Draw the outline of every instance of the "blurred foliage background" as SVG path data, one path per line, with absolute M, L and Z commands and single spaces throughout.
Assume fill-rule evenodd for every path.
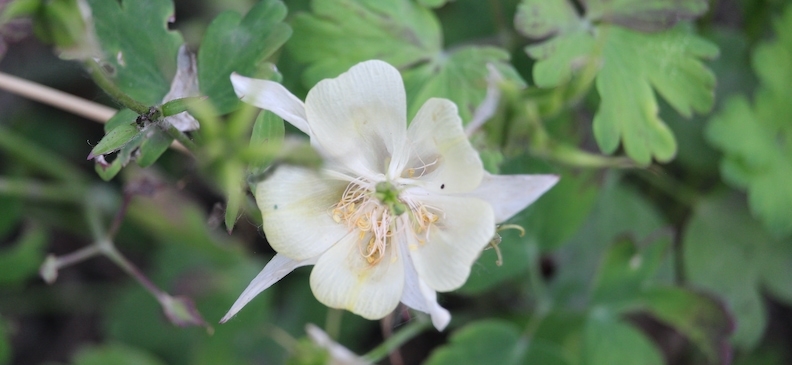
M 324 328 L 339 344 L 380 363 L 479 364 L 792 364 L 792 63 L 792 4 L 782 0 L 643 1 L 491 0 L 174 0 L 117 1 L 1 0 L 0 5 L 0 71 L 115 108 L 128 107 L 105 124 L 0 90 L 0 364 L 324 364 L 329 355 L 305 337 L 308 322 Z M 371 57 L 386 60 L 403 72 L 412 115 L 429 96 L 455 100 L 466 123 L 494 88 L 499 90 L 493 117 L 471 137 L 490 171 L 502 173 L 557 173 L 561 183 L 510 222 L 525 227 L 526 235 L 503 231 L 501 267 L 494 250 L 485 250 L 464 287 L 439 299 L 454 319 L 442 334 L 420 325 L 421 318 L 397 316 L 381 323 L 325 308 L 314 299 L 307 283 L 309 269 L 300 269 L 263 293 L 225 325 L 216 323 L 271 256 L 248 185 L 273 162 L 311 164 L 315 158 L 303 146 L 287 144 L 298 132 L 271 115 L 239 106 L 227 80 L 231 71 L 278 80 L 301 99 L 312 85 Z M 137 137 L 141 111 L 97 88 L 98 74 L 145 107 L 161 104 L 177 68 L 178 47 L 183 43 L 196 52 L 201 93 L 210 101 L 190 110 L 202 124 L 195 132 L 154 130 L 153 136 Z M 167 147 L 174 138 L 196 144 L 188 154 Z M 89 155 L 114 157 L 106 168 L 85 157 Z M 92 25 L 80 11 L 80 5 L 92 9 Z M 374 356 L 396 349 L 400 356 Z

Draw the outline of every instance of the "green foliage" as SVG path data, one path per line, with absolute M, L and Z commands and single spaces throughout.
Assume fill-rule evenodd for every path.
M 88 0 L 93 16 L 95 29 L 103 52 L 103 63 L 111 69 L 112 78 L 120 89 L 139 102 L 149 105 L 159 104 L 169 89 L 172 77 L 175 73 L 178 48 L 183 42 L 181 34 L 168 30 L 167 24 L 174 13 L 173 4 L 168 0 L 127 0 L 121 1 Z
M 711 71 L 702 64 L 701 59 L 716 57 L 719 51 L 713 44 L 692 34 L 689 29 L 681 26 L 670 28 L 642 20 L 656 11 L 675 19 L 698 15 L 706 8 L 706 2 L 686 2 L 657 1 L 651 2 L 624 1 L 618 6 L 609 2 L 592 2 L 585 17 L 578 16 L 575 9 L 564 0 L 548 2 L 525 0 L 519 8 L 516 23 L 520 31 L 527 36 L 537 38 L 553 35 L 550 39 L 526 49 L 527 53 L 537 61 L 533 71 L 534 79 L 538 86 L 545 88 L 557 87 L 570 81 L 573 76 L 587 79 L 595 77 L 601 103 L 593 123 L 594 134 L 601 150 L 608 154 L 614 153 L 621 142 L 627 155 L 640 164 L 648 165 L 653 158 L 663 162 L 670 161 L 676 154 L 676 143 L 671 132 L 658 116 L 658 103 L 653 92 L 658 92 L 680 114 L 689 118 L 694 112 L 705 113 L 713 107 L 715 78 Z M 651 33 L 642 33 L 616 25 L 632 24 L 637 28 L 661 27 L 663 31 Z M 588 22 L 597 22 L 593 28 Z
M 724 152 L 721 169 L 724 180 L 733 185 L 748 190 L 750 209 L 772 232 L 779 236 L 789 235 L 792 231 L 792 181 L 792 132 L 792 107 L 789 102 L 792 93 L 786 80 L 792 79 L 792 7 L 788 7 L 783 17 L 775 23 L 777 39 L 760 45 L 753 53 L 753 67 L 761 81 L 761 88 L 756 92 L 753 106 L 742 95 L 729 100 L 721 112 L 711 120 L 706 136 L 716 147 Z
M 229 11 L 222 13 L 213 20 L 207 30 L 198 53 L 198 73 L 199 83 L 202 93 L 209 97 L 218 113 L 225 114 L 235 109 L 239 103 L 228 78 L 233 71 L 246 76 L 260 77 L 258 69 L 263 61 L 270 57 L 284 44 L 291 34 L 291 28 L 282 22 L 286 14 L 286 8 L 280 0 L 265 0 L 257 3 L 243 18 L 235 12 Z
M 483 364 L 520 364 L 525 363 L 522 359 L 527 345 L 525 339 L 521 339 L 519 331 L 513 324 L 503 321 L 492 320 L 471 323 L 463 329 L 456 331 L 450 340 L 449 344 L 435 351 L 427 362 L 428 365 L 436 365 L 470 363 Z
M 293 45 L 289 49 L 297 60 L 309 64 L 303 75 L 304 82 L 310 87 L 322 79 L 336 76 L 356 63 L 371 59 L 382 59 L 403 71 L 408 97 L 408 116 L 413 116 L 425 101 L 432 97 L 443 97 L 454 101 L 458 107 L 464 124 L 469 122 L 475 109 L 482 101 L 486 93 L 488 70 L 486 65 L 491 64 L 506 78 L 522 84 L 522 79 L 508 62 L 509 54 L 495 47 L 468 46 L 446 52 L 442 50 L 442 36 L 438 20 L 432 12 L 409 0 L 313 0 L 311 14 L 298 14 L 293 23 L 295 31 Z
M 662 356 L 656 346 L 642 333 L 630 325 L 608 317 L 601 317 L 596 315 L 589 318 L 585 326 L 583 338 L 582 365 L 636 364 L 660 365 L 664 363 Z
M 2 316 L 0 316 L 0 364 L 4 365 L 9 363 L 11 358 L 12 352 L 9 339 L 8 333 L 5 322 Z
M 108 344 L 106 345 L 84 348 L 74 356 L 73 365 L 104 365 L 108 364 L 127 365 L 164 365 L 165 363 L 143 350 L 134 348 L 120 344 Z
M 442 48 L 440 24 L 432 13 L 411 1 L 395 0 L 312 0 L 311 5 L 312 14 L 299 14 L 293 19 L 294 37 L 288 49 L 298 61 L 311 64 L 303 74 L 303 81 L 310 86 L 325 78 L 336 76 L 358 62 L 370 59 L 381 59 L 401 69 L 417 63 L 430 61 Z
M 736 365 L 788 363 L 786 311 L 766 311 L 766 295 L 774 308 L 792 306 L 792 212 L 791 124 L 792 116 L 792 6 L 772 24 L 781 3 L 743 1 L 738 10 L 740 25 L 709 13 L 706 0 L 325 0 L 199 1 L 174 24 L 172 0 L 87 0 L 91 13 L 81 13 L 76 0 L 15 0 L 0 11 L 0 53 L 19 40 L 17 19 L 30 15 L 39 40 L 54 43 L 59 61 L 27 62 L 28 52 L 8 52 L 2 69 L 68 91 L 92 92 L 69 58 L 83 60 L 95 82 L 123 108 L 107 122 L 101 141 L 78 120 L 26 103 L 0 101 L 0 314 L 0 364 L 29 355 L 23 334 L 43 316 L 72 321 L 89 317 L 98 345 L 86 348 L 81 337 L 52 346 L 55 334 L 41 333 L 35 344 L 43 358 L 66 342 L 74 364 L 167 364 L 325 363 L 331 354 L 305 338 L 305 323 L 323 324 L 333 340 L 377 363 L 392 348 L 404 346 L 405 362 L 576 365 L 726 363 L 734 345 Z M 315 299 L 308 284 L 310 268 L 299 269 L 268 289 L 225 324 L 215 325 L 271 255 L 250 188 L 269 176 L 274 165 L 291 164 L 321 168 L 321 157 L 275 114 L 239 103 L 228 79 L 231 72 L 281 82 L 297 95 L 320 80 L 333 77 L 368 59 L 384 59 L 402 72 L 408 99 L 408 120 L 430 97 L 450 98 L 467 124 L 484 100 L 495 116 L 480 128 L 466 131 L 489 172 L 508 174 L 553 173 L 562 178 L 551 191 L 506 223 L 522 226 L 526 233 L 500 226 L 497 248 L 483 251 L 460 290 L 439 294 L 439 304 L 449 309 L 454 319 L 443 335 L 427 329 L 424 315 L 407 309 L 379 323 L 328 309 Z M 198 95 L 162 103 L 173 81 L 183 34 L 197 53 Z M 130 278 L 116 277 L 120 260 L 89 260 L 66 270 L 63 263 L 97 248 L 106 233 L 142 268 Z M 200 121 L 200 129 L 185 134 L 168 127 L 163 118 L 186 110 Z M 69 158 L 89 150 L 102 180 L 122 175 L 115 184 L 102 184 Z M 47 269 L 62 276 L 46 288 L 34 276 Z M 163 154 L 175 139 L 189 148 L 190 154 Z M 393 321 L 393 335 L 380 344 L 380 333 Z M 527 88 L 517 70 L 533 75 Z M 715 103 L 721 111 L 713 119 L 706 115 Z M 747 192 L 747 198 L 727 188 L 722 182 Z M 704 61 L 719 55 L 710 72 Z M 640 170 L 654 161 L 669 164 Z M 170 323 L 202 325 L 181 329 Z M 151 296 L 151 285 L 164 291 Z
M 775 239 L 763 230 L 760 224 L 750 216 L 744 202 L 738 197 L 727 195 L 713 195 L 697 204 L 692 218 L 684 234 L 683 245 L 685 272 L 691 283 L 723 298 L 736 320 L 736 329 L 732 340 L 739 348 L 748 349 L 755 347 L 763 335 L 767 322 L 767 314 L 760 293 L 764 289 L 778 299 L 792 304 L 792 292 L 787 279 L 792 273 L 792 241 Z
M 47 232 L 40 227 L 34 226 L 30 226 L 18 239 L 10 248 L 6 248 L 0 249 L 0 267 L 4 267 L 0 274 L 0 286 L 17 286 L 23 284 L 25 280 L 35 276 L 38 271 L 38 267 L 44 259 L 44 254 L 48 238 Z

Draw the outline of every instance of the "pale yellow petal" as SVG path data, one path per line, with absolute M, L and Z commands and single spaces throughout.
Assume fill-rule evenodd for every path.
M 417 180 L 409 184 L 420 186 L 429 191 L 443 193 L 460 193 L 472 191 L 479 185 L 484 172 L 481 160 L 477 152 L 473 149 L 462 128 L 462 124 L 456 105 L 449 100 L 433 98 L 427 101 L 418 112 L 408 130 L 408 141 L 406 146 L 409 159 L 406 163 L 401 162 L 403 166 L 396 167 L 401 173 L 402 178 Z
M 307 119 L 314 134 L 312 143 L 318 144 L 327 156 L 340 162 L 350 170 L 366 176 L 370 176 L 384 173 L 387 163 L 395 148 L 403 145 L 406 133 L 406 96 L 400 72 L 385 62 L 373 60 L 357 64 L 336 78 L 321 81 L 309 91 L 305 103 Z
M 392 312 L 397 306 L 402 295 L 404 284 L 404 264 L 396 249 L 390 244 L 381 260 L 377 263 L 371 264 L 361 255 L 359 247 L 360 240 L 357 232 L 353 232 L 342 239 L 321 256 L 311 272 L 310 279 L 310 284 L 315 297 L 322 303 L 333 308 L 346 309 L 368 319 L 380 319 Z M 368 236 L 362 240 L 368 243 Z
M 280 166 L 272 176 L 257 185 L 256 192 L 256 199 L 263 218 L 263 229 L 268 241 L 275 251 L 294 260 L 303 260 L 319 255 L 349 232 L 347 227 L 334 221 L 330 213 L 333 205 L 339 201 L 348 182 L 327 178 L 318 171 L 292 166 Z
M 433 195 L 425 197 L 422 202 L 441 210 L 440 218 L 429 228 L 428 232 L 417 232 L 409 237 L 410 255 L 420 278 L 433 290 L 441 292 L 454 290 L 462 286 L 467 279 L 473 264 L 487 244 L 494 237 L 495 227 L 493 211 L 489 204 L 476 198 Z

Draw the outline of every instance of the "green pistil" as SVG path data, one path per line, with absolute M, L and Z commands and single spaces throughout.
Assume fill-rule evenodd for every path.
M 377 184 L 375 190 L 375 197 L 382 203 L 389 208 L 393 216 L 398 216 L 402 214 L 407 210 L 407 206 L 399 200 L 398 191 L 391 183 L 383 181 Z

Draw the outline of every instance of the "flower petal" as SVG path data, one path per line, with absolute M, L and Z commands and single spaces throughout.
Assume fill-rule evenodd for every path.
M 366 365 L 372 363 L 360 357 L 342 345 L 336 342 L 326 333 L 318 327 L 310 323 L 306 324 L 306 332 L 309 338 L 318 346 L 327 350 L 331 359 L 329 359 L 328 364 L 341 365 Z
M 476 188 L 480 183 L 484 172 L 482 163 L 478 153 L 474 150 L 462 128 L 462 124 L 456 105 L 450 100 L 434 98 L 428 100 L 418 112 L 408 130 L 408 138 L 409 160 L 403 168 L 401 175 L 404 178 L 417 180 L 412 184 L 421 186 L 425 189 L 433 192 L 452 193 L 469 192 Z
M 440 219 L 429 227 L 428 231 L 408 235 L 410 255 L 420 278 L 432 289 L 441 292 L 454 290 L 462 286 L 467 279 L 472 265 L 495 233 L 495 225 L 493 211 L 489 204 L 476 198 L 439 195 L 430 195 L 421 199 L 426 206 L 440 209 Z
M 405 284 L 404 291 L 402 295 L 401 302 L 413 309 L 429 314 L 433 323 L 437 330 L 441 331 L 450 323 L 451 316 L 449 312 L 438 304 L 436 292 L 427 286 L 425 282 L 419 278 L 411 259 L 405 259 Z M 405 244 L 399 244 L 402 257 L 409 257 L 409 253 Z
M 486 173 L 479 187 L 475 190 L 467 195 L 481 199 L 490 203 L 495 214 L 495 222 L 500 223 L 505 221 L 521 211 L 538 199 L 543 194 L 556 184 L 559 179 L 558 175 L 493 175 Z
M 312 135 L 309 125 L 306 118 L 305 107 L 302 101 L 300 100 L 279 83 L 267 80 L 255 79 L 242 76 L 236 73 L 231 73 L 231 81 L 235 92 L 240 99 L 259 108 L 271 111 L 297 128 L 309 136 Z
M 248 303 L 257 295 L 268 288 L 298 267 L 314 264 L 318 258 L 310 258 L 312 259 L 298 261 L 290 259 L 284 255 L 276 254 L 267 264 L 264 268 L 250 283 L 232 306 L 225 316 L 219 322 L 224 323 L 235 315 Z
M 387 161 L 393 153 L 394 149 L 404 144 L 406 125 L 406 97 L 403 83 L 399 71 L 385 62 L 374 60 L 357 64 L 336 78 L 320 81 L 306 96 L 306 116 L 316 142 L 328 157 L 336 160 L 351 171 L 363 176 L 370 176 L 384 173 Z
M 338 202 L 348 182 L 328 178 L 318 171 L 292 166 L 280 166 L 271 177 L 258 184 L 256 191 L 256 200 L 263 217 L 263 228 L 268 241 L 275 251 L 295 260 L 302 260 L 319 255 L 348 233 L 347 227 L 334 221 L 329 212 L 332 206 Z
M 320 256 L 310 275 L 310 284 L 315 297 L 322 303 L 330 307 L 346 309 L 368 319 L 380 319 L 392 312 L 397 306 L 402 295 L 404 284 L 404 264 L 398 260 L 405 259 L 398 255 L 398 250 L 389 245 L 381 261 L 372 265 L 360 254 L 358 243 L 363 242 L 368 242 L 369 236 L 359 239 L 358 232 L 352 232 Z

